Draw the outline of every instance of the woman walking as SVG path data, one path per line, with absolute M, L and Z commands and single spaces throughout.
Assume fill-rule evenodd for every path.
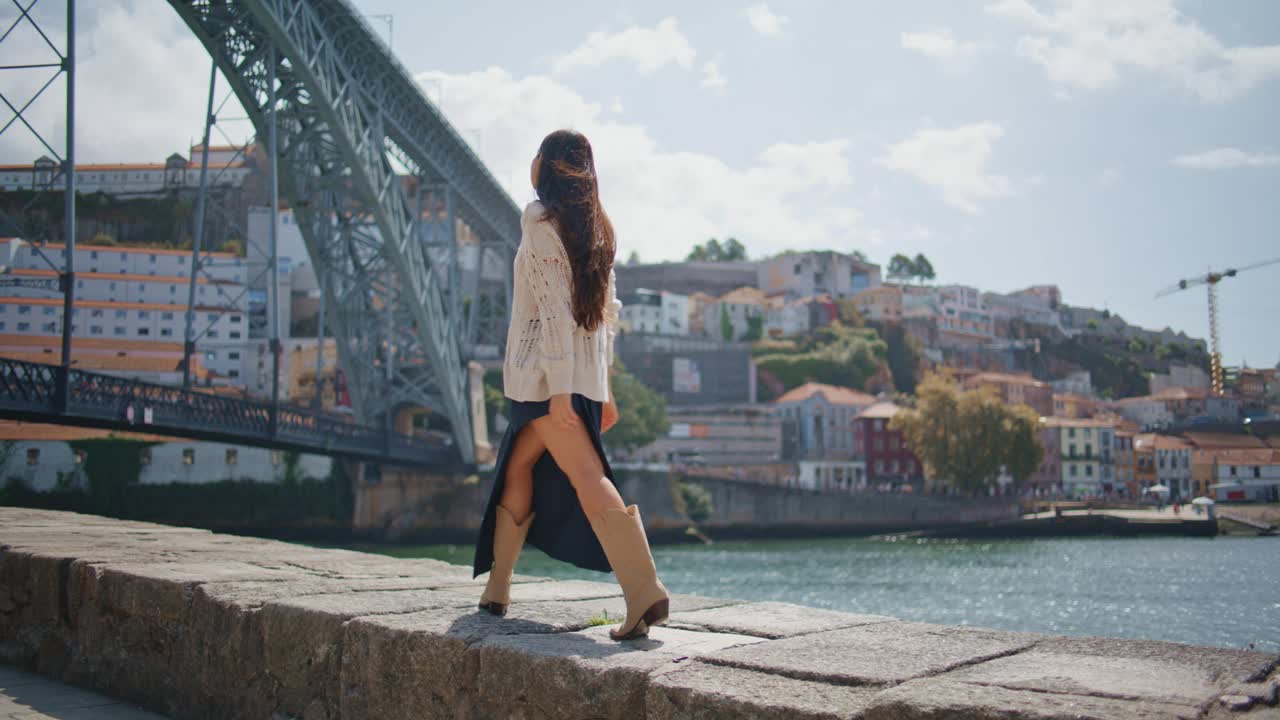
M 557 559 L 592 570 L 613 571 L 623 591 L 627 613 L 622 625 L 609 633 L 616 641 L 639 637 L 668 618 L 669 595 L 658 577 L 637 506 L 622 503 L 599 436 L 617 422 L 618 413 L 610 388 L 613 338 L 620 308 L 614 283 L 615 245 L 612 226 L 600 202 L 592 149 L 583 134 L 563 129 L 546 136 L 531 166 L 531 179 L 538 198 L 523 210 L 521 242 L 515 257 L 513 302 L 503 370 L 504 392 L 510 403 L 510 424 L 499 448 L 494 488 L 488 502 L 475 553 L 474 574 L 490 573 L 478 606 L 496 615 L 504 615 L 510 602 L 511 576 L 525 540 Z

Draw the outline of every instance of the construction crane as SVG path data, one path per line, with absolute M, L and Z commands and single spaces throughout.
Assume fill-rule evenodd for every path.
M 1177 283 L 1158 292 L 1155 297 L 1160 298 L 1182 290 L 1201 285 L 1205 285 L 1207 289 L 1209 322 L 1211 345 L 1211 374 L 1213 395 L 1220 396 L 1223 392 L 1223 372 L 1221 360 L 1218 317 L 1217 284 L 1226 278 L 1234 277 L 1241 272 L 1280 263 L 1280 257 L 1236 268 L 1230 268 L 1221 272 L 1212 271 L 1205 275 L 1181 280 Z

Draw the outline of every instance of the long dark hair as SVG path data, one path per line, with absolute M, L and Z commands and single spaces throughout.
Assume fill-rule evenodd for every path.
M 554 131 L 543 140 L 538 153 L 540 157 L 536 193 L 545 210 L 543 219 L 551 222 L 557 231 L 570 260 L 572 275 L 572 313 L 576 323 L 588 330 L 595 330 L 602 323 L 607 284 L 615 257 L 615 241 L 612 225 L 601 204 L 592 149 L 586 137 L 580 133 L 567 129 Z

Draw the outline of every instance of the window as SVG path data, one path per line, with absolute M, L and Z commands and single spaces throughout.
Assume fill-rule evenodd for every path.
M 103 308 L 95 308 L 90 310 L 90 316 L 93 318 L 99 318 L 103 317 L 104 313 Z
M 50 322 L 42 324 L 42 330 L 45 332 L 54 333 L 58 332 L 58 325 L 56 321 L 54 322 Z
M 150 328 L 144 327 L 140 327 L 142 328 L 138 328 L 137 333 L 138 336 L 149 336 L 150 332 Z
M 1093 473 L 1093 465 L 1085 465 L 1085 472 L 1086 476 L 1092 477 Z
M 126 319 L 128 315 L 127 310 L 116 310 L 115 315 L 115 319 Z
M 149 319 L 149 311 L 141 310 L 137 312 L 138 319 Z
M 195 453 L 193 448 L 184 448 L 182 454 L 182 461 L 184 465 L 194 465 Z
M 0 321 L 0 331 L 4 331 L 5 329 L 6 323 L 2 321 Z
M 241 339 L 241 331 L 230 331 L 229 335 L 231 339 Z
M 211 339 L 218 339 L 218 331 L 213 329 L 207 330 L 206 336 Z
M 880 437 L 876 437 L 874 440 L 874 446 L 875 450 L 880 451 L 884 450 L 884 438 Z
M 113 327 L 113 336 L 125 336 L 127 331 L 125 327 L 119 326 Z
M 228 448 L 225 452 L 225 461 L 227 465 L 236 465 L 238 461 L 238 450 L 234 448 Z
M 1068 437 L 1074 438 L 1076 433 L 1076 429 L 1073 427 L 1068 429 Z
M 153 254 L 149 256 L 149 260 L 150 264 L 156 264 L 157 260 L 157 256 Z
M 238 378 L 240 374 L 238 370 L 231 369 L 227 373 L 230 378 Z
M 113 281 L 109 283 L 109 290 L 114 291 L 117 289 L 117 283 Z
M 1237 476 L 1237 467 L 1233 465 L 1229 467 L 1229 474 L 1232 478 Z
M 173 320 L 175 315 L 171 312 L 165 312 L 161 314 L 161 320 Z
M 90 328 L 90 334 L 95 335 L 102 335 L 104 330 L 103 326 L 97 325 L 91 325 Z
M 228 352 L 228 360 L 240 360 L 240 352 Z
M 1073 477 L 1077 477 L 1077 467 L 1073 464 L 1069 466 L 1069 475 Z
M 207 313 L 207 321 L 213 322 L 218 319 L 218 313 Z
M 98 259 L 98 252 L 96 251 L 91 251 L 90 254 L 90 259 L 94 260 Z
M 1254 466 L 1253 469 L 1253 477 L 1255 478 L 1259 478 L 1261 477 L 1260 470 L 1260 466 Z
M 30 323 L 26 322 L 19 322 L 17 325 L 17 329 L 20 331 L 28 331 L 30 328 Z
M 43 314 L 46 316 L 53 316 L 56 311 L 55 307 L 51 306 L 46 306 L 43 310 Z
M 28 448 L 26 455 L 27 465 L 31 466 L 38 464 L 40 455 L 40 448 Z
M 230 319 L 230 323 L 237 324 L 241 322 L 241 316 L 237 315 L 233 315 Z
M 120 255 L 120 260 L 122 261 L 126 261 L 127 259 L 127 253 L 121 252 Z
M 161 337 L 171 337 L 173 333 L 173 329 L 165 327 L 167 328 L 161 328 L 160 333 Z
M 896 473 L 899 469 L 899 461 L 895 459 L 891 461 L 890 466 L 890 472 Z
M 27 315 L 31 313 L 31 307 L 23 305 L 18 307 L 18 315 Z
M 138 291 L 141 292 L 145 292 L 147 286 L 143 283 L 139 283 L 138 287 Z
M 875 463 L 875 469 L 877 473 L 884 473 L 884 464 L 883 460 L 877 460 Z

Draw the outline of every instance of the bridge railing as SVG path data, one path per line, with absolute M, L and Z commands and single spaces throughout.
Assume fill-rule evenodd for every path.
M 59 388 L 62 369 L 56 366 L 0 357 L 0 414 L 34 421 L 87 426 L 345 456 L 363 460 L 409 465 L 457 465 L 459 457 L 455 447 L 360 424 L 347 416 L 281 404 L 275 413 L 269 403 L 155 384 L 75 369 L 69 370 L 66 403 L 60 402 Z

